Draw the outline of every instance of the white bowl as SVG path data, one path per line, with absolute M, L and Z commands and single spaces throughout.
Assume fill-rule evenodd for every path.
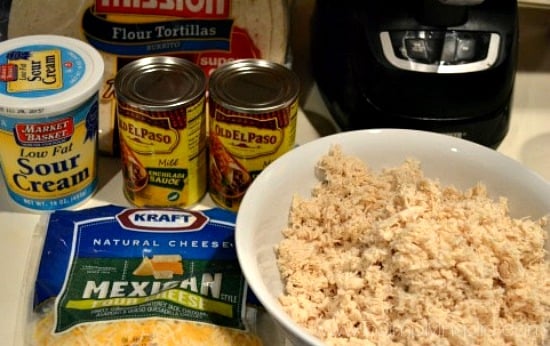
M 535 218 L 550 214 L 550 184 L 517 162 L 491 149 L 453 137 L 424 131 L 389 129 L 351 131 L 321 138 L 298 147 L 289 152 L 269 165 L 255 180 L 246 193 L 239 209 L 236 225 L 236 249 L 242 269 L 251 289 L 268 312 L 283 329 L 288 339 L 296 345 L 324 345 L 321 341 L 311 335 L 290 319 L 278 303 L 277 297 L 283 293 L 283 287 L 277 266 L 274 248 L 282 238 L 281 232 L 286 225 L 293 195 L 309 196 L 313 187 L 319 182 L 314 173 L 314 166 L 322 155 L 326 154 L 332 145 L 339 144 L 344 153 L 359 157 L 374 169 L 399 166 L 406 158 L 417 158 L 421 163 L 422 169 L 427 177 L 438 180 L 445 185 L 451 184 L 460 189 L 471 187 L 480 182 L 484 183 L 492 197 L 508 196 L 511 213 L 513 217 L 528 216 Z

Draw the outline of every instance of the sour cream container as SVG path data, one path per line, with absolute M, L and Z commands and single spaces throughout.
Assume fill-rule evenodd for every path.
M 92 47 L 81 40 L 55 35 L 36 35 L 11 39 L 0 43 L 0 144 L 0 162 L 7 192 L 13 202 L 24 209 L 39 212 L 44 212 L 75 207 L 90 198 L 96 190 L 97 183 L 98 94 L 104 71 L 104 63 L 100 54 Z

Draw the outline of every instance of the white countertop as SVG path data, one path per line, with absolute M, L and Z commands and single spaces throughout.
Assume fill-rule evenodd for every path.
M 509 132 L 498 151 L 522 163 L 535 172 L 550 181 L 550 79 L 550 56 L 548 52 L 536 50 L 532 52 L 521 51 L 520 56 L 520 68 L 517 73 L 510 128 Z M 17 212 L 8 201 L 3 180 L 0 184 L 0 277 L 3 282 L 0 286 L 0 339 L 3 345 L 14 345 L 16 321 L 19 312 L 22 293 L 21 288 L 26 270 L 26 263 L 32 239 L 32 234 L 39 216 L 34 214 Z M 329 132 L 327 112 L 320 99 L 317 89 L 313 86 L 308 93 L 304 94 L 304 107 L 299 113 L 297 139 L 298 144 L 305 143 Z M 129 205 L 122 194 L 122 180 L 118 159 L 109 157 L 100 157 L 100 188 L 93 198 L 81 207 L 85 208 L 108 203 L 122 205 Z M 536 27 L 524 31 L 522 40 L 532 47 L 540 47 L 535 41 L 548 36 L 548 16 L 534 15 L 544 27 Z M 201 203 L 201 206 L 214 206 L 207 196 Z M 548 47 L 548 42 L 544 42 L 541 47 Z

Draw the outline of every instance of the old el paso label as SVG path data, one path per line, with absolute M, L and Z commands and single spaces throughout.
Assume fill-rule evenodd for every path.
M 57 49 L 48 49 L 46 50 L 39 50 L 30 52 L 24 51 L 14 51 L 7 54 L 8 65 L 12 67 L 12 74 L 17 77 L 7 81 L 7 92 L 14 93 L 41 90 L 53 90 L 63 88 L 61 57 L 61 52 Z
M 276 153 L 284 142 L 284 137 L 285 133 L 284 128 L 280 128 L 276 118 L 256 119 L 252 116 L 238 115 L 229 115 L 217 110 L 213 124 L 213 132 L 219 137 L 230 152 L 237 157 L 245 159 L 252 159 L 269 155 Z
M 156 118 L 154 119 L 143 114 L 138 118 L 131 116 L 125 114 L 132 115 L 133 109 L 128 112 L 124 111 L 124 107 L 120 105 L 118 120 L 118 129 L 128 145 L 134 152 L 142 154 L 149 154 L 154 151 L 157 154 L 167 154 L 172 153 L 179 143 L 179 135 L 177 130 L 172 127 L 169 118 Z M 155 124 L 156 126 L 150 125 Z
M 74 131 L 74 123 L 72 118 L 66 118 L 50 122 L 42 123 L 24 123 L 16 124 L 14 130 L 17 143 L 24 147 L 31 147 L 48 146 L 63 143 L 71 139 Z

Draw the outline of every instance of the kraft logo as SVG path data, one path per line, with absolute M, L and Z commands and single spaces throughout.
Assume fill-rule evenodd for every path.
M 191 232 L 200 230 L 208 223 L 209 218 L 200 211 L 196 211 L 173 209 L 127 209 L 115 216 L 122 227 L 129 230 L 139 231 L 180 232 Z

